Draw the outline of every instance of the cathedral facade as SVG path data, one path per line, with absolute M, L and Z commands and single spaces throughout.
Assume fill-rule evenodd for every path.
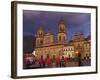
M 52 57 L 54 55 L 61 55 L 62 54 L 62 50 L 65 45 L 66 47 L 66 34 L 64 21 L 65 20 L 61 19 L 58 24 L 58 33 L 56 39 L 52 32 L 45 32 L 42 26 L 39 27 L 36 34 L 36 47 L 35 51 L 36 55 L 40 57 L 41 55 L 46 56 L 48 54 Z
M 37 31 L 36 34 L 36 43 L 35 47 L 36 46 L 35 50 L 35 54 L 37 57 L 44 56 L 44 57 L 48 54 L 49 54 L 51 58 L 53 55 L 57 56 L 61 56 L 63 55 L 67 57 L 73 57 L 73 58 L 78 56 L 79 52 L 80 53 L 82 58 L 83 58 L 87 55 L 90 56 L 90 44 L 91 40 L 90 39 L 90 35 L 86 38 L 85 39 L 83 33 L 77 34 L 79 33 L 75 33 L 74 38 L 68 42 L 66 41 L 67 35 L 65 24 L 63 19 L 61 19 L 60 21 L 59 19 L 58 26 L 58 32 L 56 38 L 52 32 L 45 32 L 44 28 L 42 27 L 44 26 L 40 26 Z

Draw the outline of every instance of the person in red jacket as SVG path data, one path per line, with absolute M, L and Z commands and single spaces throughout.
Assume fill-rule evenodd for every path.
M 55 60 L 56 64 L 56 67 L 59 67 L 60 65 L 60 56 L 58 55 Z
M 64 58 L 65 64 L 68 62 L 68 57 L 66 57 Z
M 40 64 L 40 60 L 39 57 L 37 57 L 35 58 L 35 62 L 38 66 Z
M 51 60 L 49 54 L 47 54 L 47 56 L 45 60 L 45 67 L 50 67 L 51 65 Z

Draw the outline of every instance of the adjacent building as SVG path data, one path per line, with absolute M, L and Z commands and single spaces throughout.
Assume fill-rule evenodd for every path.
M 64 57 L 73 58 L 75 57 L 74 50 L 74 46 L 72 45 L 68 45 L 63 48 L 63 53 Z

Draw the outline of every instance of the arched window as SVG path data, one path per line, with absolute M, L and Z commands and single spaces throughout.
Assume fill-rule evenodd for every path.
M 41 39 L 40 44 L 43 44 L 43 40 L 42 41 Z
M 61 36 L 59 36 L 59 41 L 61 41 Z

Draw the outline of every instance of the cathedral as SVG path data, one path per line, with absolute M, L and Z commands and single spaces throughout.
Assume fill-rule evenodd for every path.
M 67 33 L 65 27 L 66 29 L 65 24 L 65 23 L 63 19 L 61 19 L 60 21 L 59 19 L 58 26 L 58 32 L 56 38 L 52 32 L 45 32 L 44 28 L 42 27 L 44 26 L 40 26 L 37 31 L 35 37 L 36 37 L 35 50 L 35 54 L 38 58 L 39 57 L 42 55 L 45 57 L 48 53 L 49 54 L 51 58 L 53 55 L 58 56 L 63 56 L 61 55 L 74 58 L 78 56 L 79 52 L 80 53 L 82 58 L 84 58 L 87 54 L 90 58 L 90 52 L 91 54 L 90 49 L 90 41 L 91 43 L 90 37 L 90 33 L 89 36 L 86 38 L 85 39 L 83 33 L 77 34 L 79 33 L 76 33 L 74 34 L 74 38 L 68 42 L 67 43 L 66 37 L 67 39 Z

